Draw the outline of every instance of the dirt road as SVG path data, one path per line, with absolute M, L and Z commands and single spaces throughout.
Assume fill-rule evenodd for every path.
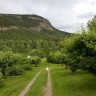
M 20 94 L 17 96 L 25 96 L 25 95 L 33 84 L 37 78 L 39 74 L 40 74 L 42 70 L 38 72 L 36 76 L 32 79 L 24 89 L 25 90 L 22 90 Z
M 48 68 L 47 72 L 48 70 L 48 78 L 46 87 L 44 89 L 44 96 L 52 96 L 52 90 L 51 79 L 50 72 L 50 68 Z

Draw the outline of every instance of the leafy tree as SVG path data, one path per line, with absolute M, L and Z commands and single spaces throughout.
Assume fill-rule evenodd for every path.
M 21 75 L 24 74 L 24 70 L 25 71 L 20 65 L 14 65 L 11 67 L 9 67 L 5 70 L 7 70 L 7 74 L 10 75 L 15 75 L 13 76 L 17 75 Z
M 42 58 L 43 58 L 45 54 L 43 53 L 45 52 L 39 49 L 32 49 L 29 53 L 29 55 L 34 56 L 38 56 Z
M 20 55 L 16 54 L 12 53 L 14 52 L 7 51 L 9 52 L 5 51 L 7 52 L 0 52 L 0 67 L 3 69 L 1 71 L 3 76 L 5 76 L 6 72 L 5 74 L 6 70 L 6 67 L 11 66 L 15 63 L 18 63 L 16 62 L 20 59 Z
M 90 33 L 84 33 L 76 35 L 68 39 L 64 45 L 64 50 L 66 50 L 68 58 L 67 61 L 68 61 L 68 65 L 69 65 L 71 70 L 74 72 L 77 70 L 75 69 L 79 69 L 78 68 L 90 71 L 94 73 L 96 73 L 96 66 L 95 68 L 96 60 L 95 62 L 96 56 L 96 46 L 93 45 L 96 45 L 96 33 L 92 33 L 88 32 Z
M 25 70 L 32 70 L 32 65 L 27 63 L 28 64 L 23 64 L 21 67 Z
M 63 56 L 61 52 L 59 51 L 55 51 L 57 52 L 50 52 L 50 53 L 47 58 L 48 62 L 59 64 L 62 63 L 62 58 Z
M 89 30 L 91 31 L 95 30 L 96 32 L 96 15 L 90 20 L 89 21 L 87 24 Z
M 29 58 L 29 60 L 31 64 L 35 64 L 36 68 L 37 67 L 41 60 L 40 57 L 36 56 L 33 56 Z

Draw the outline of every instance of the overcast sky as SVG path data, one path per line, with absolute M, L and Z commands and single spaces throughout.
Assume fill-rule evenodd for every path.
M 36 14 L 42 16 L 46 18 L 50 21 L 53 26 L 61 30 L 69 32 L 75 32 L 79 30 L 80 30 L 81 26 L 81 23 L 85 24 L 85 26 L 89 19 L 90 20 L 95 14 L 96 16 L 96 0 L 0 0 L 0 13 L 15 14 Z

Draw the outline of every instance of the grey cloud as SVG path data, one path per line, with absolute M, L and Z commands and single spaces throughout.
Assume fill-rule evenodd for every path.
M 80 3 L 81 2 L 85 2 L 85 3 L 89 0 L 0 0 L 0 13 L 4 13 L 25 14 L 35 14 L 40 15 L 48 19 L 49 19 L 49 20 L 52 24 L 54 26 L 59 29 L 71 32 L 75 31 L 79 29 L 80 29 L 81 24 L 80 23 L 82 22 L 78 22 L 83 18 L 88 18 L 92 16 L 91 11 L 89 15 L 89 13 L 78 15 L 78 14 L 73 12 L 73 10 L 74 6 Z M 91 4 L 95 4 L 95 5 L 93 5 L 94 7 L 96 4 L 94 2 L 96 0 L 90 0 L 92 1 Z M 78 20 L 75 18 L 79 18 Z
M 74 32 L 80 31 L 81 28 L 81 24 L 77 23 L 73 23 L 71 24 L 59 25 L 58 28 L 67 32 L 69 32 L 73 33 Z M 70 31 L 70 30 L 71 30 L 72 31 Z
M 81 13 L 78 17 L 82 19 L 82 18 L 89 19 L 93 17 L 95 13 L 89 12 L 88 13 L 82 14 Z

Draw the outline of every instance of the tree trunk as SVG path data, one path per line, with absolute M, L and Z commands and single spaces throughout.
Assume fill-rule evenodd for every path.
M 7 67 L 3 66 L 1 72 L 3 76 L 4 78 L 5 76 L 5 68 Z
M 68 69 L 68 65 L 66 65 L 66 69 Z
M 38 64 L 35 64 L 35 67 L 38 67 Z

